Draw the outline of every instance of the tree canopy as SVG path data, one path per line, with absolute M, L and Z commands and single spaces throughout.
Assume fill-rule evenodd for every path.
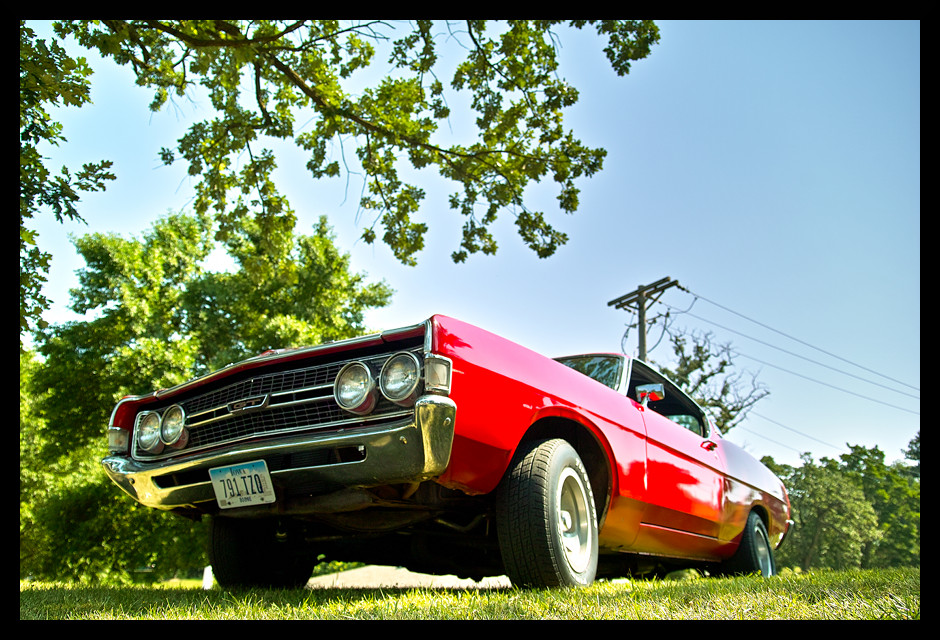
M 362 177 L 357 220 L 363 220 L 362 239 L 371 244 L 380 238 L 402 264 L 416 265 L 432 216 L 425 211 L 443 209 L 443 201 L 424 206 L 425 191 L 419 183 L 423 171 L 435 173 L 456 185 L 446 202 L 463 220 L 462 236 L 451 256 L 459 263 L 476 253 L 493 254 L 498 246 L 491 228 L 501 214 L 512 215 L 522 241 L 541 257 L 551 256 L 568 238 L 550 220 L 553 214 L 530 207 L 532 185 L 555 183 L 559 211 L 570 215 L 578 209 L 579 181 L 601 171 L 606 150 L 587 146 L 565 124 L 563 111 L 578 102 L 578 90 L 559 74 L 559 53 L 565 30 L 593 28 L 614 71 L 622 76 L 659 41 L 659 28 L 651 21 L 419 21 L 392 23 L 384 21 L 66 20 L 52 23 L 55 35 L 133 69 L 138 85 L 154 90 L 150 108 L 156 112 L 172 100 L 205 91 L 213 114 L 192 124 L 184 136 L 159 151 L 164 164 L 184 163 L 195 182 L 194 209 L 214 218 L 214 236 L 231 252 L 254 246 L 257 258 L 241 265 L 250 270 L 288 252 L 297 215 L 275 181 L 277 159 L 273 150 L 281 142 L 293 143 L 307 156 L 306 167 L 313 179 Z M 84 57 L 70 57 L 60 43 L 37 38 L 33 28 L 20 21 L 20 284 L 21 333 L 45 325 L 40 315 L 50 305 L 41 292 L 51 260 L 26 222 L 42 209 L 50 209 L 58 219 L 82 220 L 78 206 L 80 192 L 103 190 L 113 175 L 110 161 L 90 162 L 52 177 L 37 145 L 65 143 L 61 125 L 47 115 L 50 105 L 81 106 L 89 102 L 91 69 Z M 470 118 L 453 122 L 451 103 L 466 104 Z
M 606 151 L 584 145 L 564 123 L 563 110 L 579 100 L 576 88 L 558 75 L 559 20 L 517 21 L 495 24 L 480 20 L 440 24 L 425 19 L 397 25 L 381 21 L 367 21 L 94 20 L 57 22 L 54 30 L 62 37 L 73 35 L 80 44 L 133 69 L 139 85 L 154 89 L 153 111 L 197 86 L 207 89 L 216 116 L 193 124 L 174 149 L 166 146 L 161 153 L 164 162 L 186 161 L 190 175 L 197 176 L 195 208 L 198 213 L 213 211 L 219 223 L 218 239 L 229 244 L 243 241 L 245 218 L 253 218 L 266 240 L 276 246 L 293 223 L 294 213 L 272 178 L 277 162 L 267 143 L 271 140 L 291 140 L 308 154 L 307 168 L 315 179 L 362 171 L 365 177 L 360 209 L 374 216 L 361 235 L 370 244 L 380 235 L 401 263 L 415 264 L 428 227 L 418 214 L 426 192 L 403 177 L 407 169 L 431 168 L 457 185 L 448 205 L 464 217 L 462 240 L 451 256 L 459 263 L 475 252 L 494 253 L 498 247 L 490 228 L 502 211 L 510 212 L 525 243 L 541 257 L 551 256 L 567 239 L 544 215 L 526 205 L 526 187 L 550 178 L 557 186 L 558 209 L 569 214 L 578 209 L 578 179 L 600 172 Z M 579 29 L 590 23 L 607 42 L 604 51 L 617 74 L 628 74 L 632 62 L 646 57 L 660 36 L 652 21 L 571 21 L 568 26 Z M 464 92 L 476 116 L 475 130 L 459 132 L 467 143 L 447 143 L 440 127 L 451 116 L 450 96 Z M 453 67 L 445 89 L 443 45 L 465 54 Z M 375 63 L 379 48 L 388 56 L 379 80 L 370 85 L 365 70 Z M 354 145 L 358 166 L 352 166 L 345 145 Z
M 49 389 L 45 404 L 50 430 L 62 429 L 64 438 L 75 440 L 90 429 L 87 439 L 101 437 L 100 428 L 119 396 L 171 386 L 271 348 L 301 346 L 354 337 L 364 333 L 364 311 L 386 305 L 392 293 L 384 283 L 366 283 L 364 275 L 350 272 L 348 255 L 337 251 L 324 218 L 311 236 L 292 236 L 292 245 L 286 256 L 268 264 L 263 275 L 243 268 L 230 272 L 207 272 L 201 264 L 214 246 L 208 220 L 177 213 L 158 220 L 141 238 L 126 239 L 114 234 L 93 233 L 75 240 L 75 246 L 87 265 L 79 271 L 79 286 L 71 291 L 72 309 L 90 319 L 53 326 L 41 332 L 40 349 L 46 364 L 35 373 L 41 388 Z
M 44 164 L 39 148 L 41 144 L 58 145 L 67 141 L 63 134 L 61 124 L 52 120 L 47 110 L 49 106 L 82 106 L 89 101 L 91 71 L 85 59 L 70 57 L 59 43 L 36 38 L 33 30 L 21 21 L 19 34 L 20 78 L 20 197 L 20 332 L 45 325 L 40 316 L 49 303 L 41 292 L 48 272 L 51 255 L 40 249 L 37 234 L 25 225 L 41 209 L 51 210 L 57 220 L 83 220 L 77 208 L 79 192 L 104 190 L 106 181 L 116 178 L 110 171 L 111 162 L 107 160 L 86 164 L 75 174 L 64 166 L 55 177 Z

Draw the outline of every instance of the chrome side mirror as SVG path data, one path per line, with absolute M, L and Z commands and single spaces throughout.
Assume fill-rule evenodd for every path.
M 636 387 L 636 391 L 637 401 L 645 408 L 650 400 L 655 401 L 662 400 L 665 396 L 664 389 L 664 385 L 660 383 L 655 384 L 641 385 Z

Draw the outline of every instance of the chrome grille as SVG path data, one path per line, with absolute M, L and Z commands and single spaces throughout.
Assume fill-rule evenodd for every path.
M 340 369 L 348 362 L 355 360 L 367 363 L 376 377 L 384 362 L 396 352 L 327 363 L 290 370 L 259 374 L 247 379 L 177 402 L 185 410 L 189 441 L 183 450 L 164 450 L 161 454 L 152 455 L 138 449 L 134 438 L 133 457 L 143 460 L 155 460 L 179 456 L 212 447 L 249 439 L 289 434 L 295 432 L 343 427 L 378 420 L 398 418 L 413 412 L 389 401 L 380 395 L 375 409 L 367 416 L 357 416 L 340 409 L 333 398 L 333 382 Z M 422 361 L 422 349 L 413 349 L 413 353 Z M 166 407 L 151 409 L 162 412 Z
M 275 393 L 315 388 L 324 388 L 326 395 L 330 395 L 334 379 L 343 363 L 331 363 L 304 369 L 274 373 L 257 377 L 230 385 L 217 391 L 211 392 L 187 402 L 185 407 L 188 415 L 193 416 L 202 412 L 225 406 L 234 401 Z M 383 361 L 389 356 L 382 356 Z

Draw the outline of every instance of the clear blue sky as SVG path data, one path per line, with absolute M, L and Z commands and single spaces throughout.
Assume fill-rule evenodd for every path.
M 756 454 L 799 465 L 798 452 L 837 457 L 847 443 L 881 447 L 889 461 L 897 459 L 920 428 L 920 23 L 916 22 L 660 22 L 661 43 L 624 78 L 612 73 L 595 36 L 588 32 L 564 34 L 561 74 L 580 89 L 580 103 L 569 112 L 568 123 L 586 144 L 609 150 L 603 174 L 582 182 L 579 212 L 567 217 L 554 208 L 554 190 L 534 189 L 531 207 L 541 208 L 571 239 L 552 259 L 540 260 L 522 244 L 508 215 L 496 225 L 499 254 L 454 265 L 448 256 L 458 245 L 462 220 L 446 206 L 453 185 L 422 174 L 427 197 L 421 214 L 431 227 L 417 269 L 399 265 L 384 245 L 357 242 L 364 220 L 356 220 L 360 181 L 316 182 L 306 174 L 302 155 L 289 151 L 279 156 L 281 185 L 298 214 L 301 234 L 322 214 L 329 216 L 340 246 L 352 254 L 354 269 L 384 280 L 397 291 L 390 306 L 367 315 L 374 330 L 415 323 L 437 312 L 471 321 L 549 356 L 588 351 L 618 351 L 630 315 L 607 306 L 608 301 L 668 275 L 701 298 L 671 288 L 660 300 L 673 308 L 674 328 L 714 332 L 715 340 L 734 344 L 739 370 L 756 373 L 771 392 L 746 423 L 726 436 Z M 66 236 L 100 230 L 137 235 L 163 214 L 190 206 L 193 186 L 182 167 L 162 167 L 158 149 L 172 146 L 195 118 L 208 117 L 208 104 L 182 100 L 153 115 L 147 109 L 151 93 L 133 85 L 129 70 L 89 57 L 95 69 L 91 106 L 56 112 L 69 145 L 47 152 L 50 168 L 111 158 L 118 178 L 104 193 L 84 195 L 81 210 L 88 226 L 37 221 L 41 245 L 55 256 L 47 294 L 56 304 L 46 317 L 55 323 L 74 317 L 65 308 L 80 262 Z M 668 361 L 671 353 L 665 340 L 649 354 L 651 360 Z M 629 354 L 636 350 L 636 329 L 623 344 Z M 456 113 L 451 124 L 458 135 L 466 120 Z M 660 339 L 659 325 L 650 332 L 650 346 Z

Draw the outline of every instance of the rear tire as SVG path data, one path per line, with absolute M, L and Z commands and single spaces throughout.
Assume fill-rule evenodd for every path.
M 735 554 L 720 566 L 720 572 L 727 575 L 757 574 L 766 577 L 776 575 L 776 564 L 766 528 L 762 520 L 757 513 L 751 512 L 748 517 L 741 541 Z
M 529 587 L 586 586 L 593 582 L 597 571 L 598 553 L 597 518 L 592 489 L 586 469 L 576 451 L 564 440 L 554 439 L 523 444 L 513 461 L 497 492 L 497 535 L 506 573 L 515 585 Z
M 213 517 L 209 533 L 209 557 L 215 579 L 222 588 L 299 588 L 304 586 L 311 576 L 315 561 L 312 554 L 295 547 L 289 535 L 278 535 L 278 522 L 272 519 L 261 520 Z

